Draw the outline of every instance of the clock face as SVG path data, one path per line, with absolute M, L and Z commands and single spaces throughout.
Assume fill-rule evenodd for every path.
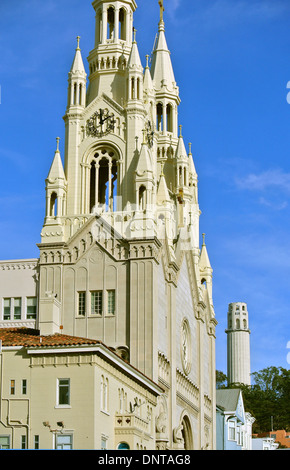
M 101 137 L 109 133 L 114 131 L 115 121 L 114 114 L 110 114 L 109 110 L 105 109 L 106 110 L 100 109 L 92 115 L 90 119 L 88 120 L 86 125 L 87 135 L 95 137 Z

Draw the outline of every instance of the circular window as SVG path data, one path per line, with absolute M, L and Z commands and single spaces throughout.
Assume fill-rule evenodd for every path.
M 188 323 L 187 319 L 184 319 L 181 326 L 181 353 L 182 363 L 185 374 L 187 374 L 188 375 L 191 369 L 191 339 L 189 323 Z

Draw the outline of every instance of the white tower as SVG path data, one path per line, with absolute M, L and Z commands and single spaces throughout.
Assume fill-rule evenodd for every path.
M 247 385 L 251 385 L 250 372 L 250 335 L 248 315 L 247 304 L 240 302 L 235 303 L 230 303 L 228 311 L 228 327 L 226 331 L 227 335 L 227 370 L 228 384 L 241 383 Z

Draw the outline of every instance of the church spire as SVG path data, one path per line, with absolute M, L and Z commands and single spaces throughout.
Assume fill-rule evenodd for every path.
M 153 56 L 151 68 L 151 74 L 157 90 L 161 90 L 163 87 L 167 87 L 168 90 L 172 90 L 176 88 L 176 83 L 175 79 L 171 60 L 170 56 L 170 52 L 168 48 L 165 35 L 164 14 L 165 8 L 164 10 L 163 0 L 159 0 L 160 10 L 160 19 L 158 29 L 158 37 L 156 46 L 153 52 Z
M 87 77 L 82 57 L 80 46 L 80 35 L 77 38 L 77 47 L 75 53 L 74 59 L 69 73 L 69 81 L 68 104 L 68 108 L 75 106 L 84 108 L 86 104 L 86 77 Z

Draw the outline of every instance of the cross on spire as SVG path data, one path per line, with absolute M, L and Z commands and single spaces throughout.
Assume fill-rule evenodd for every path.
M 160 12 L 160 21 L 163 22 L 164 10 L 165 12 L 164 4 L 164 0 L 159 0 Z

